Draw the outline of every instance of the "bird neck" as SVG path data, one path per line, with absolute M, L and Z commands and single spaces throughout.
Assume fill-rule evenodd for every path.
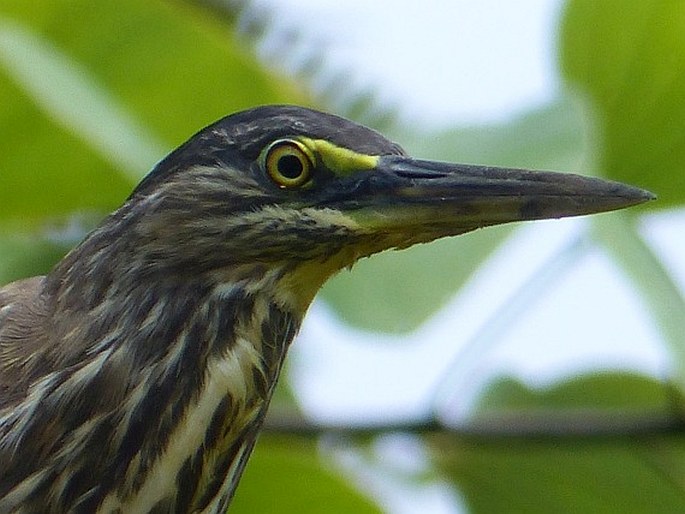
M 274 302 L 271 294 L 246 294 L 243 288 L 233 282 L 216 285 L 202 304 L 185 323 L 184 336 L 175 338 L 166 355 L 165 370 L 174 370 L 168 378 L 170 385 L 155 392 L 153 402 L 167 406 L 156 413 L 150 413 L 151 402 L 139 409 L 159 421 L 154 429 L 166 440 L 160 455 L 147 470 L 140 464 L 146 460 L 133 458 L 127 475 L 149 477 L 138 490 L 126 498 L 113 497 L 104 503 L 108 511 L 111 505 L 124 512 L 146 512 L 161 503 L 173 501 L 178 512 L 199 510 L 228 501 L 237 484 L 270 400 L 288 347 L 299 325 L 299 320 Z M 158 442 L 141 451 L 160 451 Z M 159 398 L 166 388 L 167 399 Z M 168 435 L 163 433 L 163 428 L 169 426 Z
M 67 434 L 74 433 L 97 418 L 108 433 L 106 447 L 84 440 L 80 466 L 86 476 L 108 476 L 113 483 L 106 490 L 84 478 L 83 493 L 93 488 L 103 493 L 97 504 L 100 511 L 146 512 L 162 505 L 175 505 L 176 511 L 195 511 L 229 499 L 246 462 L 270 400 L 288 348 L 299 327 L 304 312 L 294 296 L 283 293 L 282 283 L 289 270 L 255 264 L 227 269 L 196 277 L 156 277 L 147 281 L 113 280 L 104 268 L 100 274 L 90 274 L 90 283 L 77 289 L 78 267 L 57 269 L 46 280 L 47 295 L 54 299 L 54 341 L 61 341 L 42 362 L 52 362 L 54 369 L 68 365 L 74 369 L 69 387 L 58 384 L 44 393 L 65 402 L 87 405 L 77 417 L 52 422 Z M 45 422 L 61 413 L 44 410 L 35 423 Z M 53 452 L 58 455 L 61 437 L 55 437 Z M 76 392 L 90 399 L 68 397 Z

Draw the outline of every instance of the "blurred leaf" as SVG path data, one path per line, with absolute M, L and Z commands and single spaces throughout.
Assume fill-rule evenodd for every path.
M 573 0 L 568 3 L 561 28 L 561 62 L 564 76 L 590 99 L 595 115 L 600 138 L 598 164 L 605 176 L 646 187 L 659 195 L 659 202 L 647 204 L 654 209 L 685 202 L 685 37 L 685 3 L 677 1 L 649 0 Z
M 3 63 L 11 78 L 46 111 L 67 128 L 71 130 L 115 165 L 127 172 L 134 179 L 139 178 L 139 170 L 163 156 L 165 148 L 124 112 L 117 108 L 116 101 L 89 79 L 87 70 L 78 68 L 77 64 L 61 53 L 46 40 L 15 23 L 5 21 L 0 23 L 0 49 Z
M 528 388 L 525 384 L 511 378 L 502 378 L 490 384 L 479 400 L 476 412 L 530 408 L 563 409 L 592 407 L 599 409 L 656 409 L 671 410 L 673 399 L 670 389 L 664 384 L 647 377 L 626 372 L 602 372 L 600 373 L 578 376 L 541 390 Z
M 603 0 L 599 2 L 588 0 L 571 0 L 566 10 L 561 33 L 561 55 L 563 71 L 567 79 L 585 95 L 591 106 L 598 135 L 596 162 L 601 172 L 609 177 L 644 186 L 658 194 L 658 201 L 648 203 L 653 209 L 685 202 L 685 37 L 685 3 L 654 0 Z M 685 390 L 685 349 L 683 335 L 685 328 L 685 297 L 637 231 L 637 227 L 624 219 L 630 212 L 624 215 L 594 219 L 595 234 L 632 279 L 658 326 L 676 361 L 673 370 L 682 390 Z
M 7 0 L 0 8 L 0 96 L 11 101 L 0 102 L 0 219 L 18 218 L 29 227 L 37 221 L 81 209 L 104 211 L 112 210 L 126 197 L 135 182 L 134 177 L 143 175 L 165 151 L 182 142 L 202 127 L 231 112 L 259 104 L 302 100 L 288 81 L 265 72 L 252 55 L 228 37 L 225 26 L 208 16 L 204 10 L 156 0 L 147 1 L 125 0 L 114 3 L 101 0 L 39 0 L 35 2 Z
M 674 278 L 670 275 L 653 250 L 643 239 L 637 226 L 629 219 L 627 214 L 622 214 L 595 219 L 593 224 L 595 238 L 601 241 L 638 290 L 645 309 L 650 311 L 653 320 L 672 356 L 671 373 L 672 381 L 678 385 L 681 392 L 685 393 L 685 317 L 685 298 Z
M 445 239 L 399 252 L 386 252 L 356 263 L 352 272 L 343 271 L 327 283 L 322 290 L 321 296 L 333 306 L 338 314 L 345 322 L 369 330 L 400 333 L 413 330 L 427 319 L 461 287 L 492 250 L 497 247 L 510 231 L 508 227 L 496 227 L 456 238 Z
M 609 435 L 610 430 L 591 438 L 552 436 L 498 438 L 465 440 L 454 437 L 438 437 L 432 440 L 435 458 L 465 496 L 473 514 L 496 512 L 509 514 L 522 513 L 633 513 L 638 514 L 679 512 L 685 509 L 685 466 L 676 463 L 685 458 L 685 437 L 668 435 L 632 436 Z M 607 373 L 577 377 L 543 390 L 531 389 L 520 382 L 506 378 L 492 384 L 484 394 L 474 416 L 475 423 L 491 416 L 505 423 L 516 419 L 512 434 L 522 435 L 515 429 L 536 425 L 570 433 L 592 433 L 592 427 L 583 426 L 584 416 L 595 414 L 594 419 L 585 419 L 589 425 L 599 420 L 607 421 L 598 428 L 610 428 L 612 419 L 619 422 L 629 415 L 663 413 L 665 417 L 674 410 L 671 389 L 649 378 L 624 372 Z M 565 412 L 568 423 L 565 427 L 559 423 Z
M 0 285 L 22 278 L 44 274 L 48 270 L 69 250 L 68 246 L 24 235 L 15 235 L 11 236 L 3 235 L 0 239 Z
M 288 513 L 299 514 L 329 512 L 354 513 L 377 513 L 381 512 L 372 502 L 353 490 L 337 471 L 329 469 L 318 455 L 315 441 L 296 437 L 281 437 L 262 435 L 251 458 L 230 509 L 231 514 L 244 513 Z
M 423 134 L 399 133 L 396 137 L 406 142 L 406 147 L 413 155 L 459 162 L 584 173 L 580 166 L 586 161 L 586 152 L 593 150 L 587 147 L 587 119 L 583 114 L 583 104 L 570 96 L 562 96 L 553 103 L 525 113 L 510 122 L 497 125 L 485 125 L 466 128 L 456 128 L 433 134 Z
M 595 440 L 565 440 L 551 439 L 529 440 L 492 440 L 466 441 L 444 438 L 434 441 L 434 455 L 439 464 L 460 490 L 471 514 L 550 514 L 655 514 L 685 512 L 685 503 L 683 466 L 669 467 L 668 461 L 685 462 L 685 439 L 680 436 L 638 438 L 610 438 Z
M 408 332 L 419 326 L 460 289 L 488 256 L 513 231 L 511 226 L 495 227 L 399 252 L 387 252 L 356 264 L 353 273 L 341 273 L 323 288 L 322 297 L 332 305 L 345 322 L 370 330 L 389 332 Z M 393 135 L 416 155 L 438 159 L 508 166 L 574 170 L 583 160 L 583 118 L 569 98 L 530 114 L 505 125 L 452 130 L 430 135 L 406 132 Z
M 65 215 L 76 209 L 111 210 L 129 193 L 133 183 L 90 148 L 79 141 L 41 113 L 33 104 L 25 100 L 17 89 L 0 75 L 0 97 L 12 98 L 13 102 L 0 102 L 0 222 L 22 223 L 19 229 L 34 229 L 39 221 L 58 215 Z
M 682 425 L 679 414 L 683 399 L 674 387 L 644 376 L 622 371 L 611 372 L 607 371 L 575 377 L 543 389 L 531 388 L 520 382 L 510 378 L 502 378 L 491 383 L 481 397 L 468 422 L 469 430 L 479 433 L 522 435 L 541 435 L 561 437 L 571 434 L 593 436 L 630 433 L 649 433 L 662 430 L 672 430 Z

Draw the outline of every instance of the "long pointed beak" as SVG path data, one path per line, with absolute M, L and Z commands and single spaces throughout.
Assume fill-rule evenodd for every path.
M 411 238 L 411 242 L 462 233 L 484 226 L 518 221 L 586 215 L 623 208 L 642 203 L 655 198 L 650 192 L 617 182 L 572 174 L 456 164 L 421 160 L 392 155 L 380 157 L 374 170 L 359 176 L 354 182 L 354 194 L 337 196 L 339 207 L 370 230 L 386 232 L 423 233 L 424 237 Z

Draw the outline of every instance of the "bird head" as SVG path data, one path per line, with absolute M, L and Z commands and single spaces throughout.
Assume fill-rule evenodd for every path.
M 337 116 L 293 106 L 264 106 L 229 116 L 205 128 L 160 162 L 133 192 L 124 206 L 112 218 L 137 236 L 130 247 L 144 263 L 141 269 L 180 273 L 218 272 L 222 270 L 282 268 L 301 304 L 306 305 L 328 276 L 364 257 L 389 248 L 402 248 L 490 225 L 516 221 L 582 215 L 629 206 L 652 198 L 645 191 L 618 183 L 575 175 L 445 163 L 410 158 L 400 147 L 374 131 Z

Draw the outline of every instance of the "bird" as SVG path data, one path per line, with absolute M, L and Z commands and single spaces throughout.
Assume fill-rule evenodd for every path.
M 201 130 L 155 165 L 125 200 L 44 276 L 21 279 L 0 289 L 0 513 L 225 513 L 256 440 L 288 350 L 314 297 L 326 280 L 360 259 L 388 249 L 400 249 L 502 223 L 591 214 L 636 205 L 655 197 L 647 191 L 617 182 L 571 174 L 448 163 L 414 158 L 376 131 L 335 115 L 293 105 L 265 105 L 229 115 Z

